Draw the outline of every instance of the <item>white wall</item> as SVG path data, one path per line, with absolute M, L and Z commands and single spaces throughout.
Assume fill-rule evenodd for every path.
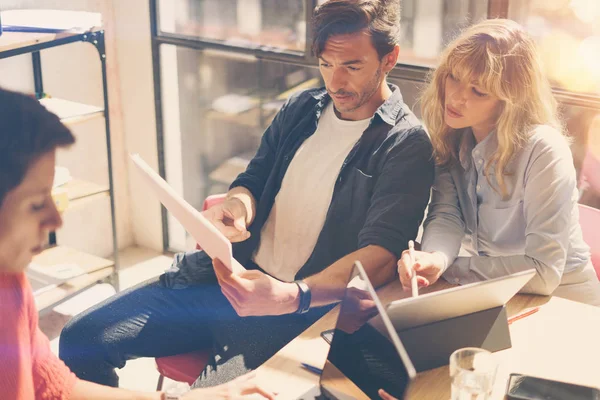
M 114 0 L 117 56 L 121 87 L 121 102 L 123 113 L 122 117 L 126 138 L 125 142 L 126 152 L 137 153 L 157 171 L 158 163 L 154 99 L 149 6 L 149 0 Z M 129 175 L 129 208 L 134 242 L 141 246 L 162 251 L 162 225 L 159 202 L 149 196 L 146 188 L 133 169 L 132 165 L 128 162 L 126 170 Z
M 1 0 L 1 9 L 32 8 L 69 9 L 102 13 L 107 42 L 106 47 L 113 165 L 116 196 L 118 237 L 120 249 L 134 244 L 162 251 L 162 232 L 159 203 L 149 196 L 135 175 L 130 175 L 131 167 L 127 159 L 128 152 L 137 152 L 157 170 L 157 154 L 149 15 L 149 1 L 143 0 Z M 102 106 L 102 85 L 98 53 L 89 43 L 77 43 L 42 51 L 44 91 L 54 96 Z M 65 215 L 65 225 L 58 233 L 58 242 L 103 256 L 111 253 L 110 211 L 107 200 L 102 200 L 70 211 Z M 59 154 L 58 163 L 69 167 L 73 176 L 101 183 L 108 183 L 103 119 L 97 119 L 72 127 L 78 141 L 74 147 Z M 21 91 L 34 92 L 30 55 L 0 60 L 0 86 Z

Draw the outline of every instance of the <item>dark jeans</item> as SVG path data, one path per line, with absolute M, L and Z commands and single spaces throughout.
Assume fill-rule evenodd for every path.
M 317 308 L 304 315 L 293 314 L 281 316 L 255 317 L 239 317 L 222 293 L 214 275 L 209 273 L 205 282 L 181 289 L 172 289 L 165 286 L 163 277 L 151 280 L 120 293 L 75 317 L 65 327 L 60 338 L 60 357 L 79 378 L 105 385 L 118 387 L 118 378 L 114 368 L 122 368 L 128 360 L 143 357 L 160 357 L 179 354 L 206 348 L 212 351 L 213 357 L 195 386 L 211 386 L 226 382 L 259 366 L 331 308 Z

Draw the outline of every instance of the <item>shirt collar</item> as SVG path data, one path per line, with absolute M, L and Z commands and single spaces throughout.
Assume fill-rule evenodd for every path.
M 406 113 L 401 112 L 404 101 L 399 87 L 393 84 L 388 84 L 388 86 L 392 91 L 392 95 L 376 110 L 375 115 L 379 116 L 381 120 L 392 127 L 396 125 L 396 121 Z M 325 88 L 319 88 L 311 92 L 312 97 L 316 100 L 320 102 L 319 113 L 324 109 L 331 99 Z
M 459 150 L 459 160 L 464 170 L 467 170 L 473 157 L 480 156 L 486 160 L 497 147 L 497 139 L 495 130 L 491 132 L 484 140 L 477 144 L 471 129 L 467 128 L 462 132 Z
M 377 110 L 375 114 L 379 116 L 383 121 L 392 127 L 396 125 L 396 122 L 399 118 L 399 114 L 402 109 L 403 104 L 404 104 L 402 95 L 400 90 L 398 86 L 392 84 L 388 84 L 388 87 L 392 90 L 392 94 Z

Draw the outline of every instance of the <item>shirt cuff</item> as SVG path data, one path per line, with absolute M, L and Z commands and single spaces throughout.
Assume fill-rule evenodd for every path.
M 462 285 L 472 283 L 468 278 L 470 274 L 470 261 L 471 257 L 457 257 L 454 262 L 454 263 L 450 265 L 442 275 L 447 282 L 458 285 Z
M 453 245 L 450 244 L 441 240 L 437 240 L 433 237 L 429 235 L 424 235 L 423 240 L 421 246 L 421 251 L 432 253 L 440 253 L 443 257 L 445 261 L 444 270 L 447 270 L 457 259 L 458 252 Z M 460 241 L 458 245 L 460 249 Z

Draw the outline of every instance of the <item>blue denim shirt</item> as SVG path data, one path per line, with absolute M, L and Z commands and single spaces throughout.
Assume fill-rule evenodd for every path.
M 415 238 L 424 215 L 434 177 L 434 166 L 430 140 L 419 121 L 404 103 L 398 86 L 390 85 L 393 93 L 378 109 L 372 118 L 368 127 L 345 159 L 335 184 L 331 202 L 321 231 L 311 256 L 297 274 L 295 279 L 301 279 L 319 272 L 346 255 L 369 245 L 379 245 L 397 256 L 406 248 L 408 240 Z M 291 97 L 278 113 L 262 138 L 258 151 L 246 170 L 232 183 L 231 187 L 243 186 L 251 192 L 257 203 L 255 219 L 250 227 L 251 237 L 247 240 L 233 245 L 234 257 L 248 268 L 256 268 L 251 261 L 251 256 L 258 246 L 262 228 L 268 217 L 288 166 L 301 144 L 316 131 L 320 115 L 331 99 L 324 88 L 305 91 Z M 172 269 L 163 279 L 168 286 L 183 287 L 201 279 L 193 266 L 211 262 L 203 252 L 192 252 L 177 256 Z M 305 190 L 319 190 L 319 181 Z
M 448 168 L 437 168 L 428 216 L 425 225 L 422 247 L 423 251 L 438 251 L 446 255 L 448 267 L 444 274 L 445 279 L 453 283 L 466 284 L 499 277 L 532 268 L 537 269 L 537 274 L 524 288 L 524 292 L 550 294 L 559 286 L 563 274 L 583 269 L 589 261 L 589 248 L 584 242 L 579 224 L 576 179 L 571 152 L 566 140 L 559 132 L 548 126 L 537 126 L 530 134 L 527 143 L 515 155 L 508 165 L 509 174 L 505 175 L 508 194 L 505 198 L 498 191 L 493 168 L 486 178 L 485 166 L 497 148 L 497 136 L 493 133 L 477 144 L 471 131 L 466 129 L 462 134 L 459 151 L 459 162 Z M 463 256 L 458 256 L 462 241 Z

